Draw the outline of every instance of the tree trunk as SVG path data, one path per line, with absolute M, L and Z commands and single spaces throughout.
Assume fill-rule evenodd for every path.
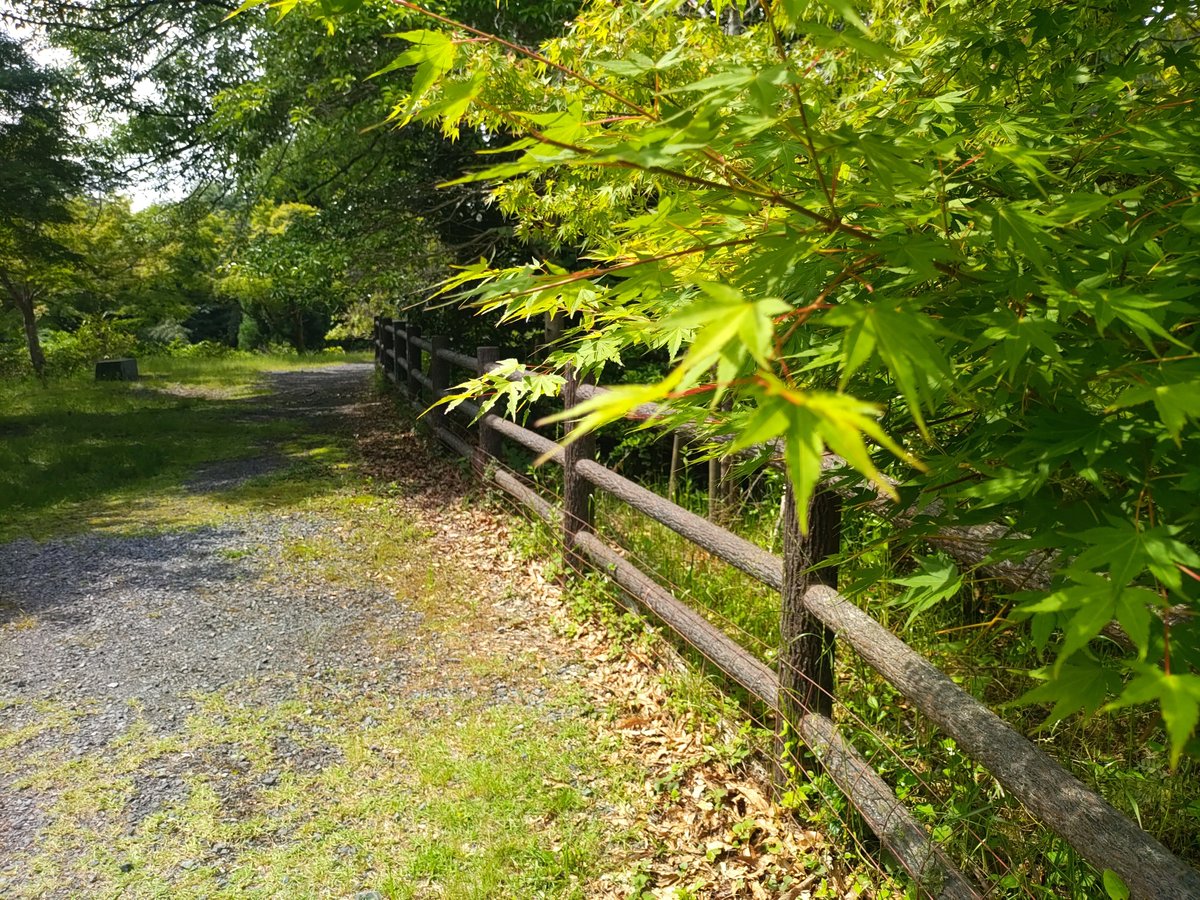
M 21 314 L 31 364 L 37 376 L 41 379 L 45 379 L 45 356 L 40 344 L 35 311 L 35 292 L 3 276 L 2 280 L 11 300 Z
M 784 557 L 779 666 L 781 708 L 786 719 L 794 722 L 810 710 L 831 717 L 833 692 L 834 634 L 804 606 L 802 597 L 811 584 L 818 583 L 837 588 L 837 567 L 829 564 L 813 569 L 838 551 L 840 542 L 840 499 L 829 490 L 818 490 L 809 502 L 809 535 L 801 535 L 792 487 L 786 486 L 783 517 L 784 539 Z
M 675 430 L 673 434 L 668 483 L 668 498 L 672 503 L 677 502 L 678 478 L 681 454 L 681 434 L 679 430 Z
M 303 316 L 302 309 L 298 306 L 293 306 L 293 342 L 297 352 L 302 354 L 306 352 L 304 329 Z

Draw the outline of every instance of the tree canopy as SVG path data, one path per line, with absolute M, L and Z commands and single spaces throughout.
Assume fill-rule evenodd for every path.
M 10 306 L 20 315 L 32 366 L 41 375 L 46 365 L 38 337 L 35 303 L 53 276 L 53 268 L 70 252 L 50 234 L 51 225 L 69 220 L 68 204 L 73 194 L 83 188 L 85 170 L 76 157 L 76 144 L 70 131 L 59 89 L 62 83 L 56 74 L 36 64 L 19 42 L 0 32 L 0 290 L 5 306 Z
M 916 517 L 909 534 L 991 520 L 1009 528 L 988 559 L 1046 558 L 1050 582 L 1008 596 L 1013 620 L 1027 620 L 1036 641 L 1053 651 L 1027 701 L 1054 700 L 1053 719 L 1108 704 L 1156 703 L 1178 761 L 1200 717 L 1200 642 L 1194 613 L 1200 596 L 1197 514 L 1200 382 L 1194 298 L 1200 285 L 1200 117 L 1196 116 L 1198 12 L 1191 3 L 843 3 L 784 0 L 754 5 L 762 21 L 718 26 L 726 2 L 689 12 L 676 3 L 590 4 L 564 35 L 533 49 L 426 9 L 427 27 L 404 34 L 411 46 L 391 63 L 411 85 L 392 110 L 396 123 L 436 122 L 446 134 L 512 134 L 521 155 L 468 176 L 493 183 L 495 201 L 519 221 L 518 233 L 547 247 L 583 247 L 588 262 L 566 269 L 550 258 L 519 266 L 472 265 L 446 284 L 505 321 L 549 313 L 571 315 L 578 327 L 553 362 L 596 373 L 648 348 L 670 354 L 671 370 L 657 383 L 622 387 L 575 408 L 586 431 L 651 401 L 669 404 L 697 422 L 735 436 L 732 451 L 780 438 L 802 510 L 831 453 Z M 1115 616 L 1131 643 L 1129 654 L 1096 652 L 1092 642 Z M 499 376 L 472 384 L 481 394 L 501 387 Z

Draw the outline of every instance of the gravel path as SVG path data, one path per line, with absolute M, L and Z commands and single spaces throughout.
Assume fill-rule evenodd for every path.
M 130 536 L 87 534 L 39 543 L 23 540 L 0 545 L 0 896 L 77 896 L 88 893 L 89 875 L 75 871 L 53 888 L 31 888 L 29 865 L 44 839 L 49 809 L 64 795 L 64 784 L 39 787 L 23 761 L 53 759 L 56 766 L 102 762 L 118 754 L 131 732 L 171 735 L 196 711 L 200 697 L 216 692 L 237 708 L 267 708 L 316 691 L 369 690 L 417 700 L 449 689 L 428 687 L 445 651 L 395 590 L 377 584 L 360 587 L 319 577 L 270 577 L 295 547 L 337 540 L 338 523 L 317 513 L 290 513 L 244 517 L 225 524 Z M 271 375 L 272 393 L 243 403 L 233 419 L 302 418 L 308 432 L 345 428 L 367 386 L 371 366 L 349 365 Z M 135 776 L 122 797 L 128 834 L 147 816 L 185 798 L 192 774 L 223 778 L 248 762 L 235 753 L 180 760 L 147 776 Z M 272 447 L 258 457 L 203 466 L 185 485 L 193 493 L 222 491 L 285 466 L 285 458 Z M 280 749 L 278 764 L 288 768 L 325 765 L 337 755 L 308 741 Z M 493 576 L 479 586 L 498 600 L 503 583 Z M 278 771 L 254 776 L 269 786 L 278 780 Z
M 199 526 L 0 543 L 0 898 L 268 898 L 617 897 L 670 896 L 686 873 L 689 896 L 807 898 L 819 875 L 793 880 L 807 866 L 836 869 L 814 832 L 799 832 L 773 815 L 762 767 L 742 763 L 741 737 L 729 728 L 705 728 L 665 690 L 656 666 L 682 671 L 668 651 L 616 649 L 605 626 L 562 614 L 564 599 L 538 557 L 521 554 L 513 518 L 468 491 L 469 477 L 369 393 L 371 366 L 349 365 L 271 375 L 271 393 L 227 403 L 231 425 L 287 418 L 302 423 L 311 447 L 353 445 L 354 467 L 322 466 L 290 444 L 261 447 L 252 457 L 202 465 L 169 499 L 168 521 L 200 521 Z M 249 508 L 222 492 L 273 473 L 300 490 L 274 507 Z M 153 496 L 127 512 L 153 518 Z

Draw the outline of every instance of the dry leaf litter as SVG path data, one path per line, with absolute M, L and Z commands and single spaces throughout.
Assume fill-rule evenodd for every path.
M 516 504 L 501 501 L 464 507 L 463 496 L 477 490 L 465 465 L 445 465 L 427 437 L 418 434 L 401 418 L 397 421 L 387 400 L 365 403 L 358 411 L 356 441 L 366 469 L 374 479 L 404 486 L 404 508 L 437 533 L 436 543 L 454 550 L 446 565 L 470 564 L 476 571 L 502 573 L 513 589 L 502 604 L 505 622 L 490 639 L 517 649 L 533 638 L 553 656 L 581 656 L 585 664 L 582 681 L 593 704 L 616 712 L 597 724 L 601 736 L 617 737 L 618 754 L 634 754 L 649 773 L 639 803 L 610 813 L 611 831 L 639 833 L 638 844 L 587 889 L 591 898 L 776 898 L 802 900 L 815 896 L 848 898 L 892 896 L 855 886 L 824 836 L 798 822 L 773 802 L 770 774 L 764 760 L 750 758 L 731 768 L 717 748 L 734 728 L 728 723 L 718 729 L 672 710 L 663 674 L 687 666 L 664 641 L 654 640 L 649 651 L 618 648 L 609 629 L 595 621 L 572 619 L 548 560 L 523 558 L 511 547 Z

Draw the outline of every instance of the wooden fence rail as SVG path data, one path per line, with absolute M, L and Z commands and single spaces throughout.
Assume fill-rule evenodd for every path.
M 838 551 L 840 511 L 836 482 L 818 492 L 810 509 L 810 535 L 800 536 L 788 495 L 782 559 L 629 480 L 594 460 L 591 442 L 583 439 L 564 449 L 546 437 L 464 401 L 455 410 L 478 427 L 478 443 L 465 441 L 441 410 L 430 415 L 430 426 L 439 439 L 475 463 L 481 475 L 525 505 L 561 534 L 569 562 L 587 562 L 617 582 L 642 607 L 754 697 L 775 712 L 783 749 L 785 733 L 796 735 L 911 877 L 920 895 L 951 900 L 982 897 L 985 893 L 956 867 L 863 756 L 840 736 L 832 718 L 834 638 L 841 639 L 997 779 L 999 784 L 1099 871 L 1113 870 L 1138 900 L 1197 900 L 1200 896 L 1200 875 L 895 636 L 836 591 L 836 571 L 820 562 Z M 781 594 L 781 639 L 776 672 L 604 542 L 592 529 L 590 493 L 601 489 Z M 491 370 L 500 355 L 496 347 L 479 347 L 475 357 L 451 350 L 442 335 L 423 339 L 414 325 L 381 319 L 375 323 L 375 360 L 382 371 L 422 412 L 450 387 L 452 366 L 476 375 Z M 503 437 L 551 459 L 564 468 L 563 506 L 554 505 L 497 462 Z M 569 371 L 563 397 L 567 406 L 602 389 L 579 382 Z M 662 409 L 638 409 L 634 418 L 662 415 Z

